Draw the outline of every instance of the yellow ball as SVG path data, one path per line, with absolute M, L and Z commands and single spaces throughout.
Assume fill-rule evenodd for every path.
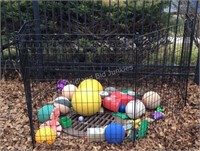
M 101 83 L 94 79 L 87 79 L 83 81 L 82 81 L 78 87 L 78 89 L 85 89 L 85 88 L 89 90 L 93 90 L 96 91 L 94 90 L 98 91 L 102 91 L 103 89 L 102 85 L 100 84 Z
M 35 138 L 36 142 L 41 143 L 47 142 L 45 143 L 49 144 L 53 144 L 56 139 L 56 134 L 55 130 L 54 130 L 51 128 L 47 126 L 40 128 L 36 133 Z
M 101 107 L 102 101 L 98 91 L 96 91 L 85 89 L 81 89 L 79 88 L 74 94 L 72 98 L 72 106 L 75 111 L 79 114 L 84 116 L 88 116 L 93 115 L 99 111 Z

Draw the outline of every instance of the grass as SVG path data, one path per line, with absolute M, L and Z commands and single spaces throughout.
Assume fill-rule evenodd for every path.
M 174 44 L 170 44 L 166 46 L 162 46 L 157 50 L 153 51 L 155 52 L 149 55 L 149 64 L 155 64 L 157 61 L 157 64 L 162 65 L 164 64 L 164 58 L 165 60 L 165 64 L 168 65 L 179 65 L 181 60 L 181 57 L 186 59 L 183 59 L 185 65 L 186 63 L 187 65 L 187 61 L 185 60 L 188 60 L 189 50 L 186 49 L 190 49 L 189 48 L 188 44 L 183 47 L 183 54 L 182 51 L 182 43 L 177 43 L 175 47 L 175 52 L 174 49 Z M 198 51 L 198 49 L 194 43 L 192 49 L 191 60 L 190 65 L 196 65 L 197 61 Z M 147 63 L 147 59 L 146 61 L 145 59 L 143 63 Z
M 10 46 L 10 48 L 7 48 L 2 51 L 0 55 L 1 60 L 13 59 L 16 58 L 17 52 L 16 47 L 14 46 Z
M 177 37 L 182 37 L 183 36 L 184 28 L 184 22 L 183 18 L 179 17 L 178 19 L 178 23 L 177 30 L 176 32 L 176 27 L 177 17 L 178 16 L 175 15 L 171 16 L 171 17 L 169 25 L 174 27 L 170 28 L 169 29 L 169 36 L 173 36 L 171 37 L 175 36 L 175 32 L 176 34 Z
M 195 45 L 193 45 L 191 57 L 191 63 L 192 65 L 196 65 L 197 63 L 198 51 L 198 47 Z

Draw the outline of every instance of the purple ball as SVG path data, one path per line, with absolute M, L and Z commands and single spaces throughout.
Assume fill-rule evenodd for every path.
M 154 114 L 153 112 L 151 117 L 156 120 L 157 120 L 161 119 L 165 116 L 160 112 L 155 111 Z
M 68 82 L 70 81 L 62 79 L 58 81 L 57 84 L 57 88 L 58 92 L 61 92 L 64 86 L 70 83 Z

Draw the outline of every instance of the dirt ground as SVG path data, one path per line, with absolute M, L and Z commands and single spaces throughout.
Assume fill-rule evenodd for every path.
M 25 100 L 23 85 L 22 81 L 15 79 L 2 79 L 0 89 L 0 150 L 21 150 L 19 151 L 28 150 L 83 150 L 148 150 L 200 150 L 200 135 L 199 131 L 200 127 L 200 115 L 199 111 L 200 87 L 196 85 L 190 81 L 188 85 L 188 101 L 186 106 L 184 109 L 176 111 L 175 113 L 171 113 L 163 119 L 157 122 L 149 127 L 148 135 L 143 139 L 137 140 L 134 144 L 126 139 L 121 145 L 111 145 L 105 142 L 99 142 L 91 143 L 85 142 L 83 138 L 78 139 L 76 138 L 72 138 L 66 135 L 64 135 L 57 139 L 53 145 L 45 145 L 47 144 L 40 145 L 36 144 L 36 147 L 33 149 L 31 139 L 26 105 Z

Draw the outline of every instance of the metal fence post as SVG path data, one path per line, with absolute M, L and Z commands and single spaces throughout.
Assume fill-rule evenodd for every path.
M 24 36 L 20 37 L 19 34 L 19 32 L 15 32 L 14 39 L 16 43 L 16 46 L 19 51 L 20 63 L 21 71 L 23 79 L 25 94 L 25 99 L 28 111 L 28 113 L 30 129 L 31 136 L 33 147 L 34 149 L 35 143 L 34 130 L 33 121 L 33 117 L 32 112 L 33 114 L 32 105 L 31 93 L 30 80 L 30 69 L 28 65 L 28 53 L 26 48 L 27 42 L 25 39 L 27 38 L 27 35 L 23 37 Z M 27 26 L 27 25 L 28 24 L 24 25 Z
M 34 20 L 35 30 L 36 38 L 37 44 L 36 42 L 37 53 L 37 57 L 38 73 L 38 77 L 39 79 L 43 79 L 44 77 L 43 62 L 43 57 L 42 42 L 40 26 L 40 22 L 39 7 L 38 0 L 34 1 L 33 0 L 33 4 Z
M 198 50 L 198 55 L 196 69 L 194 82 L 199 85 L 200 83 L 199 84 L 200 79 L 199 75 L 200 69 L 199 63 L 200 59 L 200 53 L 199 55 L 200 50 L 200 46 Z
M 200 16 L 197 14 L 199 14 L 199 10 L 198 9 L 200 8 L 199 1 L 196 1 L 195 15 L 194 20 L 195 20 L 195 24 L 196 28 L 194 26 L 194 29 L 196 33 L 195 34 L 197 35 L 194 35 L 198 38 L 196 39 L 199 39 L 200 35 L 199 36 L 200 24 Z M 199 76 L 200 68 L 199 64 L 200 58 L 199 59 L 200 55 L 200 41 L 198 40 L 198 50 L 197 61 L 195 75 L 194 82 L 199 85 L 200 78 Z

